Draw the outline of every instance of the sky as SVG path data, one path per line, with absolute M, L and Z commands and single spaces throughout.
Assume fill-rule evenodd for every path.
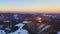
M 38 13 L 60 13 L 60 0 L 0 0 L 0 12 L 25 12 Z

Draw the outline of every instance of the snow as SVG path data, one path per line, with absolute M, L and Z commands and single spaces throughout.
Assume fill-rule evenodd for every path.
M 28 32 L 27 31 L 22 29 L 18 29 L 18 30 L 12 33 L 9 34 L 28 34 Z
M 19 29 L 18 30 L 12 33 L 9 34 L 28 34 L 28 31 L 21 28 L 26 24 L 18 23 L 20 24 L 14 25 L 19 27 Z
M 39 33 L 45 30 L 51 26 L 52 25 L 46 25 Z
M 60 34 L 60 31 L 58 31 L 57 34 Z
M 27 30 L 22 29 L 22 27 L 26 24 L 21 23 L 14 25 L 19 27 L 20 28 L 16 31 L 8 34 L 29 34 Z M 41 32 L 51 26 L 49 25 L 48 25 L 42 29 L 43 30 L 39 32 Z M 0 34 L 7 34 L 3 31 L 5 30 L 0 30 Z M 58 31 L 57 34 L 60 34 L 60 31 Z M 42 27 L 42 26 L 41 25 L 41 27 Z
M 18 26 L 20 28 L 18 30 L 12 33 L 8 33 L 11 34 L 29 34 L 27 30 L 22 29 L 22 27 L 26 24 L 20 23 L 14 26 Z M 7 34 L 3 31 L 5 30 L 0 30 L 0 34 Z M 1 31 L 2 31 L 2 32 L 1 33 Z
M 5 30 L 0 30 L 0 34 L 7 34 L 3 31 Z
M 31 21 L 25 21 L 21 22 L 26 24 L 27 23 L 31 23 Z

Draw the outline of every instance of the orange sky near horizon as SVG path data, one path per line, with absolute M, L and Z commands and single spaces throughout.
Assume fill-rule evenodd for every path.
M 33 12 L 38 13 L 60 13 L 60 8 L 3 8 L 1 9 L 0 7 L 0 12 L 30 12 L 35 13 Z

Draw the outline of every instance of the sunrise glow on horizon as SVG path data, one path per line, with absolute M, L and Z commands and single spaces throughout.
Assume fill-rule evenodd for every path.
M 16 12 L 14 11 L 19 12 L 30 12 L 33 13 L 31 12 L 35 13 L 33 12 L 38 13 L 60 13 L 60 0 L 0 0 L 0 12 L 13 12 L 11 11 Z

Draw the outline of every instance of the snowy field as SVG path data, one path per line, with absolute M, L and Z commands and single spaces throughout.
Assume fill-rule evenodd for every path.
M 11 34 L 28 34 L 28 31 L 21 28 L 26 24 L 19 23 L 21 24 L 14 25 L 19 27 L 19 29 L 18 30 L 12 33 L 8 33 Z M 0 30 L 0 34 L 7 34 L 3 31 L 5 30 Z
M 7 34 L 28 34 L 29 34 L 27 30 L 22 29 L 22 27 L 26 24 L 20 23 L 14 26 L 18 26 L 20 28 L 14 32 L 10 33 Z M 0 30 L 0 34 L 6 34 L 4 31 L 5 30 Z M 58 31 L 57 34 L 60 34 L 60 31 Z M 45 27 L 46 30 L 47 27 L 49 26 Z

